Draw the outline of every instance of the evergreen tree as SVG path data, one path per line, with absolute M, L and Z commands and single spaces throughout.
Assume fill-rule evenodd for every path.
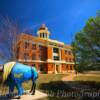
M 75 61 L 77 65 L 78 63 L 78 69 L 76 69 L 80 71 L 87 70 L 100 70 L 100 11 L 95 18 L 90 18 L 87 22 L 85 26 L 80 32 L 76 33 L 75 38 L 72 44 L 73 48 L 73 51 L 75 55 Z

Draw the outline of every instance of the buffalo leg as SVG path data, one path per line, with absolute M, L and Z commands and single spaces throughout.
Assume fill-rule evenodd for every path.
M 9 86 L 9 94 L 12 93 L 13 93 L 14 89 L 14 85 L 12 84 L 10 85 Z
M 32 94 L 33 96 L 35 93 L 36 84 L 35 81 L 32 85 L 31 91 L 30 91 Z
M 9 94 L 7 95 L 9 98 L 13 97 L 13 94 L 12 94 L 14 90 L 14 84 L 10 84 L 9 87 Z
M 19 96 L 23 95 L 24 91 L 24 90 L 21 84 L 17 84 L 18 94 Z

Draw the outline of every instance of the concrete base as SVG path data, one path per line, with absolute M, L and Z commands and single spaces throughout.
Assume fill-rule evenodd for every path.
M 27 95 L 23 95 L 22 94 L 21 99 L 10 99 L 13 100 L 35 100 L 42 99 L 47 97 L 47 94 L 44 93 L 37 90 L 36 91 L 35 95 L 25 94 Z
M 15 95 L 12 99 L 10 99 L 5 96 L 0 97 L 0 100 L 37 100 L 45 98 L 49 97 L 48 96 L 48 95 L 44 93 L 37 90 L 36 89 L 35 95 L 33 95 L 29 94 L 29 91 L 26 91 L 26 94 L 21 96 L 21 98 L 20 99 L 16 98 L 18 97 L 16 94 L 15 92 L 16 97 Z

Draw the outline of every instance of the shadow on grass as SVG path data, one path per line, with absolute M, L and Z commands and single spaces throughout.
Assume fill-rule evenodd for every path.
M 48 99 L 45 100 L 100 100 L 100 82 L 95 82 L 85 81 L 87 82 L 79 81 L 71 81 L 67 82 L 57 81 L 53 81 L 55 82 L 43 83 L 38 87 L 42 90 L 42 91 L 48 94 Z
M 19 95 L 17 93 L 13 93 L 14 94 L 10 94 L 8 97 L 8 94 L 2 95 L 0 95 L 0 100 L 9 100 L 14 99 L 18 99 L 18 97 L 15 97 Z
M 39 84 L 38 90 L 39 89 L 44 92 L 48 94 L 48 98 L 42 99 L 40 100 L 100 100 L 100 82 L 96 82 L 84 81 L 71 81 L 67 82 L 59 81 L 50 81 L 52 82 L 44 83 Z M 0 96 L 0 100 L 11 100 L 9 99 L 4 95 L 3 97 L 2 95 L 2 99 Z M 6 89 L 4 93 L 8 93 L 6 91 L 8 90 Z

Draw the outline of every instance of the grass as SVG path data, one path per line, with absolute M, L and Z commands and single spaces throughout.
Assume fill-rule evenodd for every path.
M 54 88 L 55 88 L 56 84 L 57 85 L 56 89 L 58 89 L 60 84 L 62 85 L 62 83 L 59 84 L 58 82 L 61 81 L 62 78 L 68 74 L 39 74 L 39 79 L 38 77 L 37 82 L 36 89 L 42 91 L 46 93 L 44 90 L 48 88 L 48 91 Z M 24 89 L 27 90 L 31 89 L 32 83 L 32 81 L 26 81 L 28 82 L 24 82 L 23 85 Z M 1 90 L 3 95 L 4 94 L 8 93 L 8 87 L 6 86 L 2 87 L 1 85 L 0 87 L 0 92 Z M 61 100 L 59 98 L 55 99 L 57 98 L 51 97 L 47 97 L 49 98 L 44 98 L 40 100 L 53 100 L 51 99 L 55 100 L 59 100 L 58 99 Z M 15 89 L 15 93 L 17 91 L 16 87 Z M 52 84 L 53 81 L 54 84 Z M 46 85 L 47 86 L 44 85 L 45 83 Z
M 82 80 L 71 82 L 65 82 L 65 83 L 60 80 L 65 76 L 66 76 L 68 75 L 60 74 L 40 74 L 39 79 L 37 81 L 37 87 L 36 87 L 37 89 L 42 91 L 48 94 L 48 98 L 39 99 L 42 100 L 70 100 L 68 99 L 73 100 L 85 100 L 92 99 L 92 97 L 88 98 L 89 97 L 63 97 L 62 93 L 63 94 L 64 94 L 63 91 L 65 91 L 65 93 L 72 93 L 70 92 L 80 93 L 81 90 L 84 90 L 84 92 L 91 92 L 91 88 L 92 89 L 96 89 L 97 92 L 100 88 L 100 84 L 99 86 L 100 83 L 97 81 L 100 80 L 100 76 L 98 80 L 98 77 L 96 76 L 92 76 L 91 79 L 96 79 L 92 81 L 94 82 L 88 80 L 91 78 L 86 76 L 87 78 L 87 80 L 86 81 Z M 25 82 L 24 86 L 26 89 L 30 88 L 26 86 L 28 86 L 31 86 L 31 82 L 28 83 L 30 85 L 26 85 L 28 84 L 26 83 Z M 58 98 L 57 95 L 58 93 L 59 89 L 62 94 L 59 94 Z M 96 90 L 92 90 L 94 91 Z M 98 99 L 97 97 L 96 99 Z
M 51 82 L 60 81 L 63 77 L 67 75 L 68 74 L 39 74 L 39 78 L 37 80 L 36 85 L 36 89 L 40 90 L 40 85 L 43 84 Z M 30 89 L 32 85 L 32 82 L 30 81 L 26 82 L 23 84 L 23 86 L 25 89 Z
M 40 90 L 40 85 L 43 84 L 56 81 L 60 81 L 62 78 L 63 77 L 67 75 L 68 74 L 39 74 L 39 78 L 38 78 L 36 83 L 37 85 L 36 84 L 36 89 Z M 31 89 L 32 83 L 32 81 L 26 81 L 28 82 L 24 82 L 23 85 L 24 89 L 27 90 Z M 3 94 L 7 93 L 8 89 L 8 88 L 9 87 L 0 85 L 0 91 L 4 91 L 1 93 Z M 16 92 L 16 87 L 15 90 Z
M 74 80 L 77 81 L 91 81 L 100 82 L 100 76 L 98 75 L 96 76 L 78 76 L 74 77 Z
M 68 82 L 62 82 L 61 79 L 69 74 L 40 74 L 38 80 L 37 79 L 37 84 L 36 89 L 37 89 L 46 93 L 52 94 L 53 92 L 54 96 L 49 96 L 48 98 L 42 99 L 40 100 L 70 100 L 68 99 L 73 100 L 89 100 L 89 99 L 91 100 L 91 98 L 86 99 L 88 98 L 86 97 L 74 97 L 76 98 L 70 97 L 66 97 L 62 98 L 61 92 L 62 94 L 64 89 L 65 93 L 70 93 L 68 92 L 72 93 L 70 92 L 80 93 L 81 90 L 84 90 L 84 92 L 91 92 L 91 89 L 93 89 L 93 91 L 97 91 L 100 90 L 100 81 L 97 80 L 100 80 L 100 76 L 95 75 L 93 76 L 78 76 L 73 79 L 76 81 Z M 32 85 L 32 82 L 30 81 L 26 82 L 23 85 L 24 88 L 26 89 L 30 89 Z M 56 97 L 57 94 L 60 89 L 60 92 L 59 97 Z M 5 92 L 7 93 L 8 88 L 6 86 L 6 90 Z M 89 81 L 90 80 L 92 81 Z M 15 90 L 16 92 L 16 89 Z
M 67 75 L 68 74 L 40 74 L 39 79 L 37 81 L 37 89 L 39 89 L 39 86 L 43 83 L 47 83 L 51 82 L 60 81 L 63 77 Z
M 63 93 L 64 95 L 63 91 L 65 91 L 65 93 L 69 93 L 73 92 L 78 93 L 82 90 L 84 90 L 86 93 L 86 91 L 91 92 L 91 89 L 96 89 L 98 91 L 100 88 L 99 82 L 96 83 L 95 81 L 99 79 L 97 79 L 96 80 L 96 76 L 92 76 L 92 79 L 95 79 L 92 83 L 92 81 L 89 81 L 90 77 L 87 78 L 87 81 L 80 80 L 78 81 L 79 80 L 72 82 L 65 82 L 65 83 L 61 81 L 62 78 L 68 75 L 60 74 L 40 74 L 38 79 L 37 82 L 37 87 L 35 87 L 39 90 L 44 92 L 48 94 L 48 98 L 39 99 L 42 100 L 70 100 L 68 99 L 73 100 L 82 100 L 86 99 L 84 100 L 93 99 L 90 97 L 91 98 L 85 97 L 63 97 Z M 29 89 L 30 87 L 28 86 L 31 86 L 31 82 L 27 82 L 29 83 L 24 83 L 24 88 Z M 58 98 L 57 96 L 58 92 L 60 89 L 61 94 L 59 94 Z M 100 77 L 99 78 L 100 80 Z

